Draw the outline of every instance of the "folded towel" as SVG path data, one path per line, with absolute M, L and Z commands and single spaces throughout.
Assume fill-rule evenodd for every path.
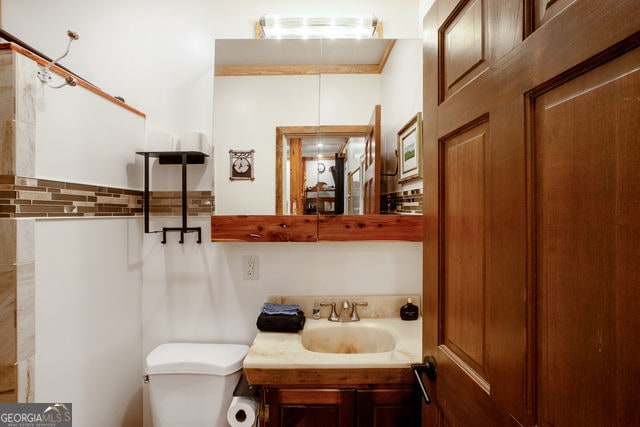
M 306 319 L 303 312 L 298 310 L 295 316 L 290 315 L 276 314 L 272 315 L 261 313 L 258 317 L 256 324 L 259 330 L 267 332 L 297 332 L 303 329 Z
M 298 314 L 299 308 L 299 304 L 286 304 L 268 303 L 264 303 L 262 309 L 262 313 L 270 315 L 274 315 L 278 314 L 285 315 L 290 315 L 294 316 Z

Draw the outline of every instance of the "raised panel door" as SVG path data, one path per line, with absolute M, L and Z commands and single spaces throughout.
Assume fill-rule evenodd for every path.
M 640 255 L 640 176 L 637 172 L 640 156 L 640 87 L 638 82 L 640 21 L 628 17 L 640 15 L 640 1 L 560 1 L 544 3 L 545 17 L 537 19 L 542 2 L 437 0 L 425 19 L 424 175 L 425 196 L 423 260 L 424 354 L 436 356 L 439 377 L 427 385 L 435 404 L 426 412 L 425 425 L 480 426 L 525 425 L 572 426 L 597 425 L 640 425 L 638 387 L 640 371 L 633 357 L 640 352 L 638 309 L 640 303 L 638 259 Z M 461 45 L 445 39 L 454 32 L 467 37 Z M 454 70 L 458 81 L 449 77 Z

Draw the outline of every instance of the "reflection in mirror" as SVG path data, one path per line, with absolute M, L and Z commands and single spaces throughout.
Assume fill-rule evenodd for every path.
M 339 184 L 342 177 L 340 176 L 342 161 L 338 154 L 346 143 L 347 137 L 339 137 L 314 135 L 305 137 L 290 137 L 285 140 L 288 153 L 285 170 L 291 171 L 283 187 L 285 194 L 284 200 L 289 209 L 284 214 L 294 214 L 342 213 L 341 190 L 344 186 Z M 302 167 L 295 166 L 301 163 Z M 301 213 L 299 209 L 305 209 Z
M 397 169 L 397 131 L 422 108 L 422 48 L 420 40 L 217 40 L 215 47 L 214 113 L 215 177 L 216 214 L 297 214 L 337 213 L 354 214 L 384 212 L 421 213 L 422 181 L 416 180 L 400 183 L 394 173 Z M 224 156 L 230 150 L 255 150 L 255 181 L 229 181 L 228 160 Z M 375 105 L 381 105 L 379 140 L 380 155 L 374 158 L 365 156 L 365 139 Z M 367 158 L 374 160 L 378 166 L 378 211 L 365 208 Z M 361 132 L 326 132 L 331 127 L 357 127 Z M 292 128 L 305 130 L 297 133 L 286 131 Z
M 308 214 L 343 214 L 348 203 L 348 174 L 362 163 L 364 156 L 364 142 L 371 126 L 362 125 L 358 126 L 333 126 L 277 127 L 276 150 L 277 154 L 276 165 L 277 176 L 276 183 L 276 214 L 292 214 L 297 215 Z M 300 206 L 305 207 L 301 212 Z
M 361 164 L 364 160 L 364 136 L 346 135 L 316 135 L 304 137 L 292 137 L 285 140 L 287 153 L 286 164 L 283 170 L 284 175 L 290 170 L 289 176 L 284 176 L 285 180 L 283 187 L 284 195 L 283 199 L 285 204 L 284 214 L 361 214 L 360 191 L 362 176 L 354 171 L 359 171 Z M 296 158 L 298 150 L 297 145 L 302 143 L 301 158 Z M 296 177 L 298 169 L 302 170 L 302 177 Z M 304 206 L 304 212 L 299 212 L 297 206 Z M 302 168 L 295 166 L 301 162 Z M 352 197 L 356 197 L 355 204 Z

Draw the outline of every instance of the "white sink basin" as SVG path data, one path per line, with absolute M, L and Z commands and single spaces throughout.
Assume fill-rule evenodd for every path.
M 392 333 L 387 330 L 373 326 L 351 323 L 341 323 L 329 326 L 310 329 L 305 329 L 302 333 L 301 341 L 304 348 L 309 351 L 322 353 L 355 354 L 380 353 L 392 351 L 395 347 L 396 342 Z
M 243 367 L 250 372 L 274 372 L 278 375 L 279 370 L 298 369 L 363 369 L 382 368 L 386 369 L 407 368 L 413 363 L 420 363 L 422 359 L 422 321 L 404 321 L 399 318 L 388 318 L 362 319 L 358 322 L 348 323 L 330 322 L 326 319 L 318 320 L 308 319 L 300 333 L 279 333 L 258 331 L 247 356 L 244 360 Z M 380 351 L 369 353 L 335 353 L 347 339 L 353 351 Z M 374 340 L 375 344 L 368 344 L 366 349 L 355 345 L 356 339 L 361 342 Z M 353 332 L 355 338 L 344 338 Z M 320 341 L 325 342 L 325 348 L 320 348 Z M 346 344 L 342 349 L 348 350 Z M 322 338 L 329 336 L 326 341 Z M 349 332 L 350 328 L 356 331 Z

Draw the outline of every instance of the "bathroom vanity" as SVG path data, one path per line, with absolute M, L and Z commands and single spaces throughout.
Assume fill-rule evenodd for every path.
M 420 426 L 420 394 L 412 385 L 393 387 L 383 384 L 365 384 L 351 388 L 335 387 L 331 385 L 318 384 L 317 386 L 305 388 L 293 387 L 263 387 L 261 392 L 264 408 L 264 416 L 260 421 L 261 426 L 321 425 L 328 426 Z
M 356 322 L 329 322 L 323 309 L 321 320 L 308 319 L 302 332 L 294 333 L 258 332 L 243 364 L 244 373 L 250 385 L 260 388 L 261 406 L 260 425 L 265 427 L 295 425 L 362 426 L 383 425 L 420 426 L 421 395 L 409 365 L 421 362 L 421 321 L 404 321 L 397 317 L 368 318 L 367 315 L 384 315 L 374 300 L 370 306 L 360 308 L 362 319 Z M 407 297 L 403 296 L 389 306 L 394 307 Z

